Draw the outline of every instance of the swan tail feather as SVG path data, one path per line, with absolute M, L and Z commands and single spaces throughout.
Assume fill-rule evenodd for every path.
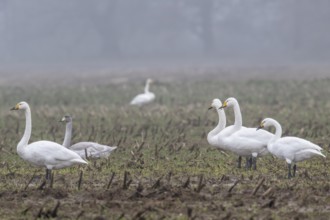
M 81 164 L 88 164 L 88 162 L 82 159 L 72 159 L 72 163 L 73 162 Z

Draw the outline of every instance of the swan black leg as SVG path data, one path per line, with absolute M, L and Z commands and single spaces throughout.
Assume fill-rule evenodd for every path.
M 239 156 L 237 162 L 237 168 L 241 168 L 241 162 L 242 158 L 243 157 Z
M 50 169 L 46 169 L 46 180 L 50 180 L 51 178 L 51 170 Z
M 291 164 L 288 164 L 288 179 L 291 179 L 292 178 L 291 171 Z
M 252 158 L 250 157 L 246 157 L 246 162 L 245 169 L 251 169 L 252 163 Z
M 295 177 L 296 171 L 296 164 L 294 164 L 293 169 L 293 177 Z
M 257 166 L 256 164 L 257 160 L 257 157 L 252 157 L 251 159 L 252 161 L 251 166 L 252 164 L 252 169 L 255 170 L 256 170 Z

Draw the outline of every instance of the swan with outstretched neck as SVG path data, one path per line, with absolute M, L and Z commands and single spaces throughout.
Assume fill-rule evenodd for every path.
M 87 162 L 81 158 L 78 154 L 68 149 L 61 145 L 54 142 L 44 140 L 35 142 L 28 144 L 31 135 L 32 125 L 31 111 L 28 103 L 24 102 L 20 102 L 14 107 L 10 110 L 24 110 L 26 119 L 26 124 L 24 134 L 17 146 L 17 152 L 20 157 L 24 160 L 36 166 L 46 168 L 46 179 L 51 179 L 51 169 L 59 169 L 71 166 L 75 164 L 87 164 Z
M 223 109 L 218 109 L 222 106 L 222 102 L 218 99 L 214 99 L 212 102 L 211 107 L 210 105 L 209 110 L 214 109 L 217 111 L 219 119 L 218 118 L 218 123 L 216 127 L 208 133 L 207 138 L 208 143 L 212 146 L 222 149 L 221 145 L 220 147 L 219 145 L 217 136 L 226 126 L 226 117 L 225 113 Z M 225 150 L 224 148 L 223 150 Z
M 218 118 L 218 123 L 216 127 L 208 133 L 207 138 L 208 143 L 212 146 L 219 148 L 221 150 L 227 151 L 231 151 L 231 149 L 229 147 L 223 146 L 220 144 L 222 143 L 221 138 L 224 136 L 219 136 L 222 134 L 220 134 L 226 126 L 226 116 L 224 110 L 219 108 L 222 106 L 222 103 L 220 99 L 214 99 L 212 102 L 211 106 L 209 107 L 209 111 L 210 109 L 214 109 L 217 111 L 219 119 Z M 250 164 L 249 157 L 246 157 L 246 168 L 250 168 Z M 240 168 L 241 168 L 241 156 L 239 156 L 238 161 L 237 167 Z M 219 139 L 220 137 L 220 141 Z
M 118 147 L 114 146 L 111 146 L 103 145 L 93 142 L 80 142 L 75 144 L 71 146 L 72 130 L 72 117 L 67 115 L 61 119 L 61 122 L 66 122 L 66 126 L 65 135 L 63 143 L 63 146 L 75 152 L 85 159 L 86 157 L 91 158 L 108 158 L 112 151 L 116 149 Z
M 325 157 L 325 155 L 321 153 L 322 148 L 315 144 L 307 140 L 295 137 L 282 137 L 282 129 L 280 124 L 275 120 L 271 118 L 267 118 L 262 121 L 257 129 L 270 127 L 271 126 L 275 127 L 275 134 L 269 141 L 267 145 L 268 151 L 272 154 L 281 159 L 287 160 L 288 168 L 288 178 L 295 177 L 296 169 L 296 162 L 302 161 L 310 158 L 316 156 L 320 156 Z M 293 169 L 293 176 L 291 170 L 291 166 L 292 162 L 294 164 Z
M 269 132 L 262 130 L 256 131 L 255 128 L 249 128 L 242 126 L 242 117 L 238 101 L 235 98 L 231 97 L 224 102 L 220 108 L 221 109 L 228 107 L 233 107 L 235 119 L 234 124 L 223 129 L 218 137 L 221 145 L 222 145 L 228 148 L 233 152 L 240 156 L 251 157 L 252 155 L 252 160 L 250 164 L 255 171 L 256 167 L 256 161 L 257 157 L 262 156 L 268 154 L 267 145 L 268 142 L 274 135 Z M 239 162 L 240 164 L 240 157 Z
M 155 94 L 149 91 L 150 84 L 153 82 L 151 79 L 147 79 L 146 81 L 145 90 L 144 88 L 144 93 L 140 94 L 134 97 L 130 103 L 130 105 L 134 105 L 141 106 L 152 102 L 155 98 Z

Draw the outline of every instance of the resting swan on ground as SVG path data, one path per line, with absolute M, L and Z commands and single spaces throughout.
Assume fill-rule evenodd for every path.
M 59 169 L 71 166 L 75 164 L 87 164 L 87 162 L 81 158 L 78 154 L 68 149 L 61 145 L 54 142 L 44 140 L 35 142 L 28 144 L 31 134 L 32 125 L 31 112 L 29 105 L 25 102 L 20 102 L 14 107 L 10 110 L 22 110 L 25 112 L 26 120 L 26 125 L 23 137 L 20 141 L 17 146 L 17 151 L 19 156 L 24 160 L 36 166 L 42 167 L 46 167 L 46 179 L 51 179 L 51 169 Z
M 227 107 L 233 107 L 234 111 L 235 119 L 234 125 L 229 126 L 222 130 L 218 136 L 219 141 L 220 145 L 221 145 L 240 156 L 248 157 L 252 156 L 252 160 L 250 164 L 247 164 L 247 166 L 252 166 L 255 171 L 256 169 L 256 160 L 258 156 L 263 156 L 268 154 L 267 147 L 268 142 L 274 135 L 264 130 L 255 131 L 255 128 L 247 128 L 242 126 L 242 117 L 239 106 L 238 101 L 234 98 L 228 98 L 223 104 L 220 109 Z M 239 157 L 239 165 L 241 159 Z
M 270 127 L 271 126 L 275 126 L 275 134 L 269 141 L 267 147 L 269 152 L 281 159 L 285 159 L 288 164 L 288 178 L 295 177 L 296 169 L 296 162 L 302 161 L 310 158 L 314 156 L 319 156 L 326 157 L 321 152 L 322 148 L 316 145 L 309 141 L 300 138 L 294 137 L 282 137 L 281 139 L 282 133 L 282 129 L 280 124 L 276 120 L 269 118 L 267 118 L 262 121 L 257 129 Z M 294 163 L 293 170 L 293 176 L 291 173 L 291 164 Z
M 64 146 L 69 149 L 75 152 L 85 159 L 87 153 L 87 157 L 92 158 L 108 158 L 112 151 L 116 149 L 118 147 L 114 146 L 109 146 L 103 145 L 93 142 L 80 142 L 75 144 L 71 146 L 72 130 L 72 117 L 70 116 L 64 116 L 61 121 L 66 123 L 66 128 L 64 140 L 63 145 Z
M 132 101 L 131 100 L 130 105 L 134 105 L 141 106 L 147 104 L 151 102 L 155 99 L 155 94 L 149 91 L 149 89 L 150 83 L 154 82 L 150 79 L 147 79 L 144 91 L 145 92 L 134 97 Z

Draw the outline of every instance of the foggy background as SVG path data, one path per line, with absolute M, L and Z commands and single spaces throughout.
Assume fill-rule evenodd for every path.
M 238 65 L 243 64 L 270 64 L 274 65 L 291 64 L 327 64 L 330 57 L 330 0 L 324 0 L 27 0 L 0 0 L 0 69 L 5 69 L 44 66 L 58 67 L 99 66 L 149 66 L 156 65 L 173 66 L 183 64 L 200 65 L 209 63 Z

